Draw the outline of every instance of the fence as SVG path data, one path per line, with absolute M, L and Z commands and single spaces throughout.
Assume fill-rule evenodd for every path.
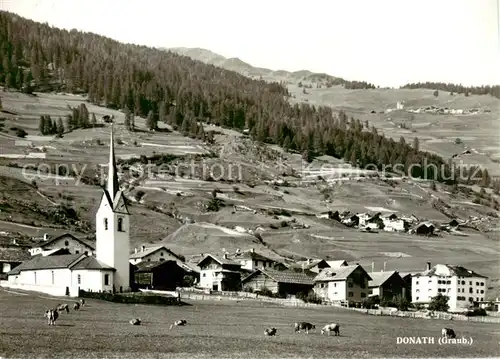
M 418 311 L 414 312 L 406 311 L 402 311 L 386 309 L 370 309 L 348 308 L 351 310 L 363 313 L 370 315 L 401 317 L 409 318 L 432 319 L 452 320 L 467 321 L 475 322 L 492 323 L 500 323 L 500 317 L 496 316 L 475 316 L 469 317 L 465 315 L 456 314 L 441 312 Z

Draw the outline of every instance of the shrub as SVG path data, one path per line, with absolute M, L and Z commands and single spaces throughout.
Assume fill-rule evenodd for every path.
M 438 295 L 432 298 L 428 308 L 431 311 L 438 311 L 447 312 L 449 308 L 448 301 L 448 297 L 444 296 L 440 293 L 438 293 Z
M 182 303 L 177 300 L 177 298 L 161 296 L 159 295 L 152 295 L 140 293 L 123 293 L 119 294 L 95 292 L 88 292 L 80 289 L 79 293 L 79 297 L 85 298 L 89 298 L 108 301 L 110 302 L 130 304 L 143 304 L 166 305 L 181 305 Z
M 362 302 L 362 307 L 366 309 L 374 309 L 379 303 L 380 305 L 380 299 L 378 295 L 374 295 L 376 296 L 372 296 L 365 298 Z
M 470 317 L 471 316 L 487 316 L 487 313 L 485 309 L 481 308 L 474 308 L 473 310 L 466 313 L 466 316 Z
M 245 286 L 243 289 L 243 292 L 252 293 L 254 292 L 253 288 L 249 286 Z
M 268 288 L 267 287 L 263 287 L 259 290 L 258 290 L 254 292 L 260 295 L 270 297 L 274 297 L 274 295 L 272 291 Z
M 28 136 L 28 133 L 23 129 L 18 128 L 17 130 L 16 128 L 16 136 L 22 138 L 26 137 L 27 134 Z
M 296 298 L 300 299 L 307 303 L 321 304 L 322 303 L 322 299 L 316 295 L 313 291 L 308 291 L 310 292 L 300 292 L 296 294 Z

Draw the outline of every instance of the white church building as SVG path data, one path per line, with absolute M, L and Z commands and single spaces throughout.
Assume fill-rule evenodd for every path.
M 79 253 L 59 255 L 37 256 L 30 260 L 23 262 L 8 273 L 8 280 L 1 283 L 5 287 L 41 292 L 58 296 L 78 296 L 79 289 L 97 292 L 130 291 L 130 271 L 129 256 L 130 216 L 123 193 L 119 189 L 117 170 L 114 151 L 113 132 L 111 128 L 110 147 L 107 186 L 104 188 L 99 208 L 96 214 L 96 240 L 95 257 L 88 253 Z

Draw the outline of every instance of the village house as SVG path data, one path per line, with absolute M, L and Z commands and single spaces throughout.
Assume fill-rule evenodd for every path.
M 412 302 L 415 304 L 421 304 L 426 305 L 430 303 L 431 299 L 440 293 L 448 298 L 449 311 L 468 309 L 485 299 L 486 295 L 487 287 L 487 277 L 474 272 L 463 267 L 445 264 L 438 264 L 431 268 L 431 263 L 427 263 L 427 268 L 424 272 L 418 273 L 412 276 Z
M 409 223 L 405 220 L 401 218 L 398 218 L 396 214 L 394 213 L 389 213 L 391 214 L 387 214 L 381 215 L 382 222 L 384 226 L 384 230 L 386 231 L 393 232 L 398 232 L 396 231 L 404 232 L 408 231 L 409 227 Z
M 60 236 L 51 239 L 47 236 L 43 236 L 48 240 L 37 245 L 32 247 L 29 251 L 32 256 L 40 254 L 44 252 L 49 251 L 56 249 L 64 248 L 68 250 L 72 254 L 78 254 L 83 253 L 89 255 L 95 255 L 95 246 L 90 242 L 86 240 L 78 238 L 71 234 L 67 233 Z
M 414 272 L 398 272 L 401 278 L 405 284 L 405 288 L 404 295 L 406 299 L 410 302 L 412 301 L 412 276 L 415 274 L 420 273 L 418 272 L 412 271 Z
M 400 276 L 397 271 L 382 271 L 378 272 L 371 272 L 367 274 L 372 278 L 368 283 L 369 289 L 369 296 L 378 296 L 382 300 L 391 300 L 398 296 L 405 296 L 406 292 L 405 283 Z
M 7 273 L 19 265 L 24 261 L 29 259 L 30 255 L 27 249 L 22 247 L 15 246 L 5 247 L 0 248 L 0 280 L 7 280 Z
M 368 297 L 369 289 L 369 281 L 372 279 L 360 264 L 354 265 L 342 266 L 338 268 L 327 268 L 321 271 L 314 279 L 314 292 L 326 302 L 339 303 L 347 302 L 352 303 L 361 303 L 364 299 Z
M 237 291 L 241 289 L 241 264 L 237 262 L 228 259 L 226 254 L 221 259 L 208 253 L 197 265 L 200 269 L 200 287 L 209 289 L 215 291 Z
M 314 283 L 313 278 L 304 273 L 298 272 L 291 270 L 284 270 L 280 271 L 271 269 L 259 269 L 242 280 L 242 284 L 243 290 L 261 291 L 268 288 L 273 294 L 278 294 L 283 297 L 290 295 L 295 295 L 299 293 L 304 293 L 306 294 L 313 289 Z
M 198 280 L 198 276 L 196 272 L 185 265 L 181 266 L 174 260 L 164 260 L 162 261 L 143 261 L 135 265 L 134 272 L 134 280 L 137 288 L 145 288 L 159 290 L 174 290 L 178 287 L 185 286 L 190 286 L 196 284 Z
M 96 217 L 96 234 L 95 257 L 91 256 L 91 246 L 85 247 L 82 241 L 71 235 L 66 235 L 58 237 L 51 241 L 53 248 L 72 248 L 75 253 L 63 255 L 34 255 L 31 260 L 25 261 L 8 273 L 8 283 L 2 282 L 2 286 L 42 292 L 57 296 L 79 296 L 79 289 L 95 291 L 129 291 L 133 282 L 130 275 L 129 250 L 130 222 L 130 216 L 123 193 L 119 188 L 117 170 L 114 150 L 113 129 L 111 128 L 107 184 L 103 191 Z
M 242 269 L 246 269 L 252 271 L 259 269 L 273 269 L 282 270 L 287 269 L 285 265 L 258 253 L 252 248 L 248 251 L 238 253 L 234 256 L 233 260 L 240 263 Z
M 294 266 L 295 268 L 300 269 L 304 271 L 308 271 L 317 274 L 326 268 L 330 268 L 330 267 L 326 260 L 322 259 L 308 259 L 304 261 L 298 261 Z
M 146 261 L 157 261 L 172 260 L 184 262 L 184 257 L 177 254 L 171 251 L 167 248 L 161 245 L 157 246 L 147 247 L 143 245 L 139 251 L 136 247 L 133 252 L 129 257 L 130 263 L 135 265 L 141 262 Z

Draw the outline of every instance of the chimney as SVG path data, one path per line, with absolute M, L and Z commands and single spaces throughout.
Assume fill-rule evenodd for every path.
M 138 249 L 136 248 L 134 248 L 135 253 L 138 253 Z
M 373 274 L 374 270 L 374 262 L 372 262 L 372 267 L 371 271 Z
M 227 259 L 227 253 L 224 253 L 223 256 L 224 259 Z
M 252 249 L 251 247 L 251 253 L 254 253 L 255 252 L 253 247 Z
M 141 251 L 144 252 L 145 250 L 145 245 L 142 245 L 141 247 Z
M 386 270 L 386 263 L 388 262 L 384 261 L 383 266 L 383 272 L 387 271 Z
M 43 237 L 43 241 L 45 241 L 49 240 L 49 236 L 48 233 L 44 233 Z
M 12 242 L 13 245 L 17 245 L 17 243 L 16 239 L 13 239 Z
M 431 262 L 427 262 L 427 265 L 426 270 L 430 270 L 431 268 Z
M 307 260 L 307 264 L 311 264 L 311 260 L 309 257 Z

